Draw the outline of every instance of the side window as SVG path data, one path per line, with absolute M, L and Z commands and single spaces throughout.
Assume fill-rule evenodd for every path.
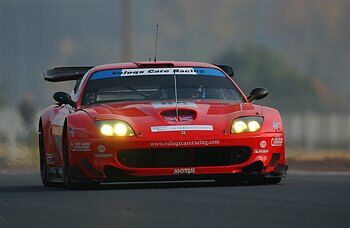
M 74 94 L 76 94 L 78 90 L 80 84 L 82 80 L 80 79 L 81 80 L 77 80 L 75 85 L 73 89 Z
M 85 81 L 90 72 L 90 70 L 88 70 L 85 74 L 82 79 L 76 81 L 76 83 L 73 89 L 70 94 L 73 100 L 73 101 L 77 101 L 78 98 L 84 81 Z

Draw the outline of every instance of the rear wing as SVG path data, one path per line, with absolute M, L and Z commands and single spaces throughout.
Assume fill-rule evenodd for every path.
M 44 78 L 47 81 L 54 82 L 58 82 L 75 80 L 79 80 L 84 76 L 87 71 L 94 67 L 95 66 L 79 66 L 77 67 L 56 67 L 43 72 Z M 234 76 L 234 72 L 231 66 L 213 64 L 218 67 L 231 77 Z
M 56 67 L 43 72 L 44 78 L 46 81 L 55 82 L 68 81 L 75 80 L 79 80 L 84 76 L 86 72 L 92 68 L 94 67 L 92 66 L 81 66 L 77 67 Z

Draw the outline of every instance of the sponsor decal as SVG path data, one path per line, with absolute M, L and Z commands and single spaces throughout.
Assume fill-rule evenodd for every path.
M 265 155 L 259 155 L 261 156 L 257 156 L 257 159 L 261 160 L 264 164 L 267 160 L 269 158 Z
M 94 154 L 95 158 L 99 159 L 110 158 L 114 155 L 111 153 L 96 153 Z
M 225 74 L 221 71 L 217 69 L 209 68 L 141 68 L 137 68 L 133 69 L 125 69 L 107 70 L 95 72 L 90 79 L 90 80 L 94 80 L 108 78 L 116 77 L 139 76 L 152 76 L 171 75 L 175 74 L 188 75 L 198 75 L 221 76 L 225 76 Z
M 260 147 L 263 148 L 265 148 L 267 144 L 265 140 L 262 140 L 260 143 Z
M 281 137 L 275 137 L 271 139 L 271 146 L 277 147 L 282 146 L 283 142 L 283 138 Z
M 176 125 L 172 126 L 157 126 L 151 127 L 151 131 L 154 132 L 161 132 L 178 131 L 213 131 L 213 126 L 211 125 Z
M 280 124 L 278 122 L 274 121 L 273 120 L 272 125 L 273 128 L 276 132 L 279 131 L 279 126 Z
M 270 151 L 267 149 L 254 149 L 254 153 L 267 153 Z
M 174 102 L 156 102 L 152 103 L 152 106 L 156 109 L 163 108 L 176 107 L 176 103 Z M 196 108 L 198 106 L 193 102 L 181 102 L 181 101 L 177 103 L 177 106 L 186 107 Z
M 104 153 L 106 150 L 105 146 L 103 145 L 98 145 L 97 150 L 99 152 Z
M 150 145 L 152 147 L 174 147 L 191 146 L 201 146 L 216 145 L 220 144 L 220 141 L 218 140 L 196 140 L 194 141 L 175 141 L 157 142 L 151 142 Z
M 72 142 L 74 143 L 70 143 L 70 147 L 71 151 L 79 152 L 86 151 L 91 151 L 91 144 L 88 142 Z
M 180 117 L 179 115 L 179 120 L 183 122 L 188 121 L 189 121 L 193 120 L 193 116 L 191 115 L 186 115 L 188 116 L 181 115 Z M 176 122 L 177 120 L 176 116 L 171 116 L 169 117 L 165 116 L 164 119 L 165 120 L 168 122 Z
M 195 172 L 195 168 L 178 168 L 174 169 L 174 170 L 173 174 L 176 175 L 192 174 L 193 174 L 197 173 Z
M 87 130 L 84 128 L 70 127 L 69 127 L 68 131 L 72 138 L 73 137 L 74 137 L 77 131 L 84 132 Z

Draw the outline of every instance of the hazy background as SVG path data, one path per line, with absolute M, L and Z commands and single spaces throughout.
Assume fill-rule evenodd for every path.
M 153 56 L 155 25 L 159 24 L 158 60 L 186 60 L 228 64 L 234 67 L 237 81 L 247 94 L 253 87 L 262 86 L 268 88 L 270 93 L 267 98 L 258 103 L 278 108 L 283 114 L 287 137 L 287 146 L 293 151 L 304 153 L 324 151 L 328 153 L 350 153 L 350 102 L 348 101 L 350 80 L 350 1 L 342 0 L 320 0 L 316 1 L 290 0 L 212 0 L 192 1 L 148 0 L 116 1 L 96 0 L 85 1 L 71 0 L 35 0 L 19 1 L 0 0 L 0 146 L 0 158 L 6 154 L 13 154 L 11 145 L 27 145 L 35 147 L 33 132 L 37 125 L 34 113 L 38 113 L 53 102 L 52 95 L 57 90 L 71 90 L 70 85 L 62 83 L 55 84 L 43 81 L 43 70 L 56 66 L 77 65 L 92 65 L 124 61 L 129 56 L 131 60 L 147 60 L 149 56 L 149 47 Z M 129 42 L 129 51 L 124 49 Z

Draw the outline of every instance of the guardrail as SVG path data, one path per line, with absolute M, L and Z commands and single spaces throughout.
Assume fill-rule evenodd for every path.
M 287 146 L 296 147 L 310 151 L 314 151 L 320 149 L 329 149 L 346 151 L 350 152 L 350 114 L 345 115 L 339 114 L 328 114 L 308 113 L 303 114 L 286 114 L 282 116 L 285 132 Z

